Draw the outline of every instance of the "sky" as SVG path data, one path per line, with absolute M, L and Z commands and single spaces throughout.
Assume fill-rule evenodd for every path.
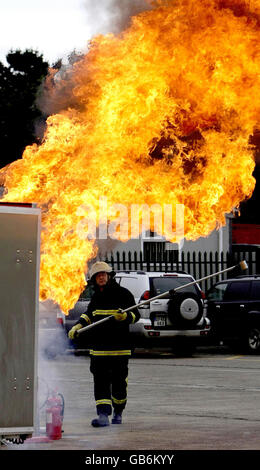
M 93 18 L 87 9 L 84 0 L 0 0 L 0 61 L 5 63 L 6 54 L 12 49 L 19 49 L 24 50 L 27 48 L 39 51 L 51 65 L 59 58 L 64 58 L 75 49 L 78 51 L 82 51 L 86 50 L 88 40 L 94 35 Z M 91 0 L 94 2 L 99 0 Z

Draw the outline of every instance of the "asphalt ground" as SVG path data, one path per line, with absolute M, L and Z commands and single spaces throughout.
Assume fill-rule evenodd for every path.
M 182 468 L 189 466 L 208 469 L 210 465 L 238 465 L 259 464 L 260 440 L 259 436 L 260 418 L 259 404 L 260 382 L 259 372 L 260 356 L 239 355 L 223 347 L 199 347 L 191 357 L 175 356 L 170 349 L 137 350 L 129 362 L 128 402 L 121 425 L 111 425 L 105 428 L 93 428 L 90 421 L 96 416 L 93 392 L 93 380 L 89 369 L 90 357 L 85 353 L 74 354 L 57 325 L 53 311 L 51 316 L 45 320 L 39 330 L 38 379 L 38 417 L 36 431 L 33 438 L 20 445 L 6 442 L 0 448 L 0 464 L 20 466 L 30 464 L 63 468 L 78 468 L 103 464 L 113 468 L 126 468 L 161 465 Z M 46 400 L 51 389 L 55 389 L 64 396 L 65 404 L 62 439 L 56 440 L 46 440 Z M 62 352 L 55 356 L 46 355 L 46 350 L 53 353 L 53 348 Z
M 50 450 L 119 451 L 123 450 L 148 451 L 189 451 L 260 450 L 260 411 L 259 407 L 260 389 L 260 356 L 236 355 L 224 348 L 200 348 L 190 357 L 176 357 L 170 350 L 156 351 L 137 350 L 129 364 L 128 401 L 121 425 L 111 425 L 105 428 L 92 428 L 91 421 L 96 414 L 93 393 L 93 382 L 89 367 L 90 357 L 86 354 L 76 356 L 72 353 L 61 354 L 52 360 L 41 358 L 39 362 L 39 420 L 35 439 L 20 445 L 10 444 L 3 445 L 0 450 L 15 451 Z M 45 436 L 45 410 L 42 406 L 50 388 L 57 389 L 65 398 L 65 407 L 62 439 L 43 443 Z

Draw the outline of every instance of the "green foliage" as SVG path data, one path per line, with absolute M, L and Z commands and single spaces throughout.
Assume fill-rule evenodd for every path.
M 22 157 L 23 149 L 37 140 L 35 132 L 35 125 L 44 119 L 40 110 L 37 108 L 36 101 L 42 82 L 47 74 L 49 65 L 44 61 L 42 56 L 31 50 L 20 51 L 20 50 L 8 52 L 6 57 L 7 65 L 3 65 L 0 61 L 0 168 L 13 161 Z

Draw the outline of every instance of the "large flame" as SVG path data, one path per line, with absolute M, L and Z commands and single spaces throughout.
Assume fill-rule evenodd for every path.
M 100 195 L 107 197 L 109 203 L 134 204 L 185 204 L 185 236 L 189 241 L 208 235 L 213 229 L 225 223 L 225 214 L 252 195 L 255 183 L 252 173 L 254 169 L 253 149 L 249 145 L 249 138 L 260 125 L 260 77 L 259 68 L 260 48 L 260 0 L 161 0 L 154 3 L 153 9 L 142 13 L 132 19 L 131 26 L 119 35 L 98 36 L 91 41 L 88 52 L 83 59 L 73 65 L 71 79 L 74 105 L 48 118 L 46 133 L 42 144 L 27 147 L 22 158 L 1 171 L 7 190 L 4 201 L 37 202 L 43 211 L 41 274 L 41 299 L 52 298 L 66 311 L 75 303 L 83 286 L 86 261 L 95 255 L 94 241 L 80 238 L 76 228 L 83 216 L 78 207 L 92 205 L 98 212 Z M 165 231 L 166 238 L 173 237 Z

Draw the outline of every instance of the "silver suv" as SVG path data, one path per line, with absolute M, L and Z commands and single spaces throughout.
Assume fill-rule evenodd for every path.
M 178 292 L 169 294 L 162 298 L 153 300 L 149 304 L 138 307 L 142 318 L 135 324 L 130 326 L 130 330 L 132 334 L 134 343 L 137 346 L 170 345 L 174 347 L 190 340 L 193 344 L 201 342 L 200 340 L 208 335 L 210 328 L 210 323 L 208 319 L 205 315 L 203 299 L 204 295 L 198 284 L 180 289 Z M 179 272 L 169 273 L 159 272 L 129 271 L 116 272 L 115 280 L 123 287 L 129 289 L 134 296 L 136 304 L 172 290 L 180 286 L 194 281 L 194 278 L 188 274 Z
M 145 347 L 150 347 L 162 345 L 169 346 L 182 351 L 188 349 L 188 345 L 192 345 L 200 343 L 206 338 L 210 330 L 210 323 L 207 317 L 205 316 L 203 299 L 204 295 L 198 284 L 181 289 L 173 295 L 167 295 L 163 298 L 151 301 L 149 304 L 138 307 L 142 318 L 135 324 L 130 326 L 134 346 Z M 155 272 L 133 271 L 118 271 L 115 276 L 115 280 L 122 286 L 127 288 L 133 294 L 136 304 L 154 297 L 186 284 L 194 281 L 193 277 L 186 273 L 174 272 L 175 273 Z M 79 318 L 81 314 L 86 311 L 93 292 L 91 285 L 87 285 L 73 309 L 70 310 L 68 317 L 61 313 L 60 317 L 66 332 L 66 334 Z M 84 347 L 84 342 L 82 338 L 82 344 L 77 345 L 79 349 Z

